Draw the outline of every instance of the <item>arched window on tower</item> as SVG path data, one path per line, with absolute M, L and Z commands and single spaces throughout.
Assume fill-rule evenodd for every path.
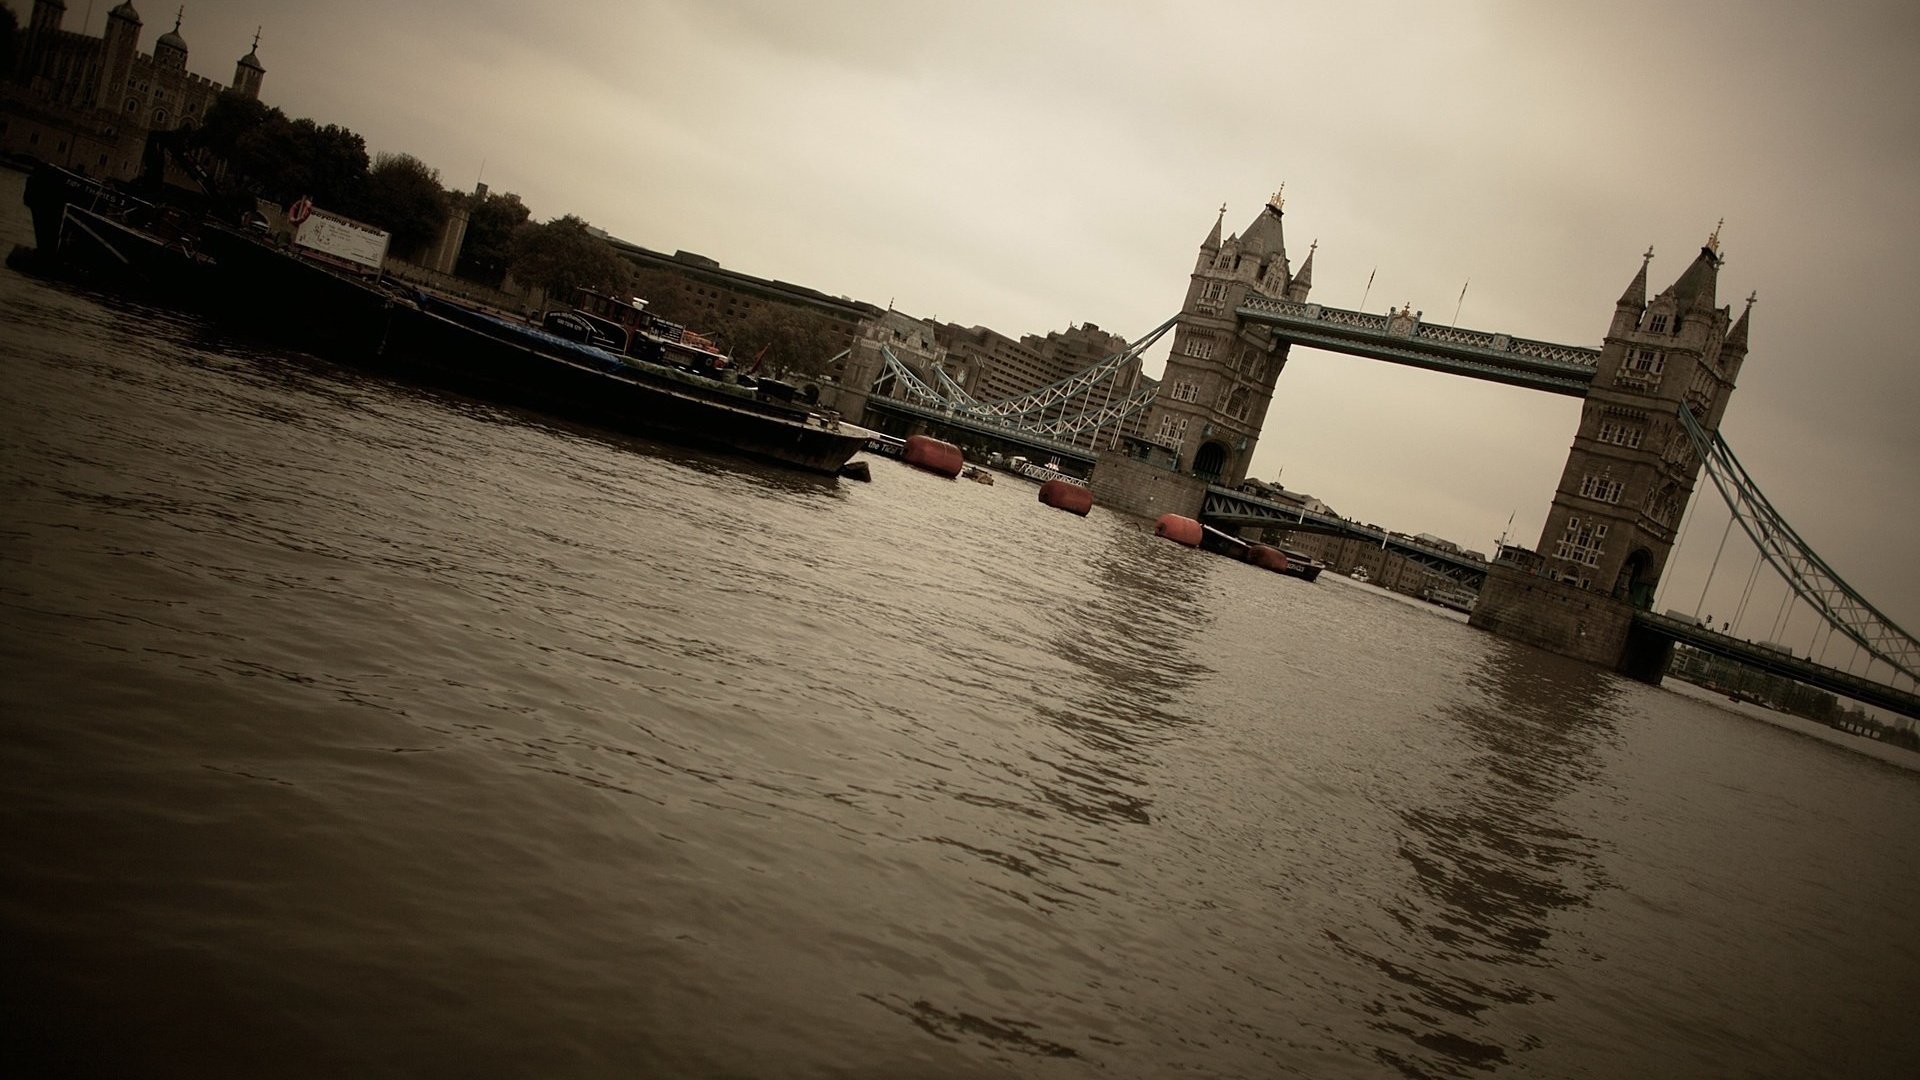
M 1247 417 L 1250 406 L 1250 395 L 1246 387 L 1236 387 L 1229 397 L 1226 410 L 1227 414 L 1235 419 L 1244 421 Z

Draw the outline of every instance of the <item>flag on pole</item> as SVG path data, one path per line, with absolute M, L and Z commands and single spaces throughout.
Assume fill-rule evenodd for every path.
M 1370 273 L 1366 288 L 1363 292 L 1363 297 L 1359 307 L 1360 310 L 1364 311 L 1366 300 L 1370 292 L 1371 286 L 1377 273 L 1377 265 Z
M 1449 326 L 1456 325 L 1467 288 L 1470 283 L 1470 277 L 1463 285 L 1459 298 L 1456 304 L 1456 310 L 1453 321 Z

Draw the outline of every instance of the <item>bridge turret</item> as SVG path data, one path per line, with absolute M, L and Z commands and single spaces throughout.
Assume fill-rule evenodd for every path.
M 1735 378 L 1747 352 L 1748 344 L 1748 329 L 1751 311 L 1757 300 L 1757 291 L 1747 298 L 1745 308 L 1739 318 L 1728 332 L 1720 350 L 1721 359 L 1730 380 Z
M 1298 303 L 1304 303 L 1311 288 L 1313 262 L 1317 247 L 1317 239 L 1310 246 L 1309 254 L 1298 273 L 1293 278 L 1285 292 L 1285 298 Z
M 1654 253 L 1650 245 L 1643 257 L 1642 265 L 1617 302 L 1615 316 L 1607 336 L 1618 336 L 1638 328 L 1641 324 L 1647 306 L 1646 291 L 1649 266 Z
M 1216 265 L 1222 246 L 1222 228 L 1226 206 L 1223 202 L 1212 229 L 1200 247 L 1195 269 L 1196 273 L 1210 270 Z

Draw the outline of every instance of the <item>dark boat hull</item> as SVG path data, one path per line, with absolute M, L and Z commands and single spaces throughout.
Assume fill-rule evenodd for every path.
M 865 445 L 869 432 L 773 402 L 763 402 L 711 380 L 666 370 L 649 371 L 622 362 L 619 357 L 482 315 L 415 298 L 281 252 L 239 234 L 222 233 L 208 239 L 219 266 L 220 293 L 229 312 L 263 321 L 304 347 L 319 347 L 345 362 L 419 376 L 475 396 L 623 433 L 656 436 L 729 450 L 808 471 L 832 475 Z
M 211 278 L 213 262 L 182 241 L 170 241 L 115 218 L 68 204 L 52 260 L 42 264 L 60 274 L 140 293 L 190 300 L 202 295 Z
M 460 382 L 498 400 L 529 406 L 608 429 L 713 446 L 820 473 L 833 474 L 867 443 L 865 429 L 768 411 L 746 400 L 732 400 L 702 390 L 694 376 L 678 383 L 670 377 L 650 377 L 607 354 L 598 361 L 559 355 L 521 341 L 466 325 L 443 314 L 417 307 L 396 309 L 385 346 L 388 360 L 459 377 Z

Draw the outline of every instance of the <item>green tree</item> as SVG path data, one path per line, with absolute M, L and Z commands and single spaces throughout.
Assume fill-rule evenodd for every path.
M 466 196 L 470 216 L 456 270 L 460 276 L 494 286 L 500 285 L 511 262 L 513 237 L 516 231 L 530 219 L 530 211 L 517 195 L 512 193 L 490 194 L 480 197 Z
M 362 186 L 360 199 L 351 213 L 390 232 L 393 251 L 402 258 L 416 258 L 436 241 L 448 218 L 449 210 L 447 194 L 440 184 L 438 171 L 409 153 L 383 153 L 377 157 Z
M 226 163 L 229 182 L 251 193 L 284 204 L 306 195 L 322 207 L 343 211 L 356 205 L 367 177 L 369 161 L 364 141 L 358 134 L 337 125 L 320 125 L 309 119 L 289 120 L 282 111 L 228 92 L 209 109 L 195 139 Z
M 851 336 L 847 327 L 819 313 L 796 307 L 778 307 L 755 305 L 747 314 L 717 329 L 732 348 L 736 363 L 745 366 L 755 366 L 762 373 L 785 373 L 809 377 L 819 377 L 835 354 L 847 347 Z
M 631 265 L 608 243 L 593 232 L 587 222 L 574 215 L 566 215 L 541 224 L 525 224 L 513 236 L 511 272 L 518 281 L 543 288 L 555 302 L 569 299 L 577 288 L 588 287 L 617 296 L 629 292 L 632 278 Z

